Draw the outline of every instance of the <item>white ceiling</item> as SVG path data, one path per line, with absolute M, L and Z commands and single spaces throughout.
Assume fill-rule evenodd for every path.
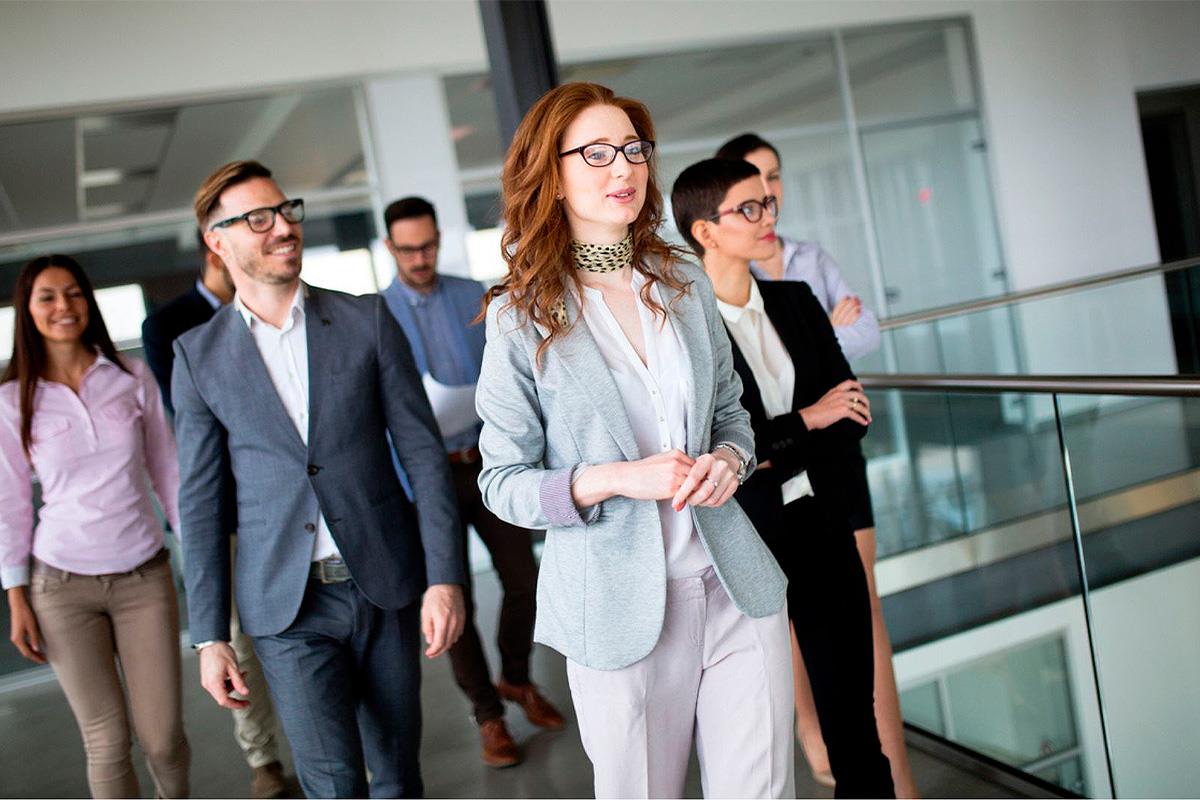
M 0 127 L 0 233 L 66 225 L 100 219 L 190 208 L 195 189 L 214 168 L 233 159 L 254 158 L 264 162 L 289 192 L 361 184 L 363 159 L 352 92 L 347 88 L 335 89 L 105 115 L 93 115 Z

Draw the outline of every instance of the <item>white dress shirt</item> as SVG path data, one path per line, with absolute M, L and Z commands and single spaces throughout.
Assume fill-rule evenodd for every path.
M 767 417 L 771 419 L 790 413 L 794 397 L 795 377 L 794 365 L 776 330 L 766 314 L 761 294 L 755 281 L 751 279 L 749 301 L 741 307 L 718 300 L 718 308 L 734 341 L 744 356 L 756 382 Z M 814 495 L 807 471 L 803 471 L 786 482 L 781 486 L 784 506 L 801 497 Z
M 668 317 L 656 316 L 642 301 L 641 290 L 647 280 L 635 269 L 631 279 L 647 361 L 643 363 L 608 307 L 601 291 L 587 287 L 583 288 L 582 316 L 598 346 L 620 393 L 641 457 L 676 449 L 686 451 L 688 390 L 691 380 L 690 360 Z M 699 540 L 689 506 L 676 513 L 669 500 L 657 501 L 664 542 L 667 579 L 697 576 L 712 564 Z M 667 307 L 655 285 L 652 289 L 653 297 L 663 308 Z
M 303 284 L 296 291 L 283 328 L 277 328 L 261 319 L 244 305 L 237 294 L 234 299 L 235 308 L 245 321 L 258 348 L 276 391 L 289 417 L 296 428 L 303 442 L 307 445 L 309 432 L 309 374 Z M 312 555 L 312 561 L 340 555 L 323 514 L 319 511 Z

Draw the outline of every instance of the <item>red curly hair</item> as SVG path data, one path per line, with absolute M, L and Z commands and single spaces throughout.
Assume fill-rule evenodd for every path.
M 523 119 L 508 150 L 502 173 L 503 215 L 506 227 L 502 237 L 502 254 L 508 266 L 507 276 L 484 297 L 484 307 L 499 294 L 509 292 L 506 307 L 516 307 L 523 321 L 537 323 L 550 331 L 537 350 L 538 362 L 552 341 L 567 332 L 567 321 L 552 312 L 563 304 L 569 281 L 582 288 L 570 253 L 571 235 L 564 207 L 555 197 L 562 193 L 561 140 L 568 126 L 585 109 L 598 105 L 613 106 L 625 112 L 639 138 L 654 140 L 654 129 L 648 109 L 638 100 L 616 96 L 611 89 L 595 83 L 575 82 L 556 87 L 541 97 Z M 663 203 L 653 162 L 651 158 L 644 205 L 632 225 L 633 267 L 646 276 L 641 299 L 657 314 L 666 314 L 649 292 L 657 281 L 681 294 L 689 285 L 674 269 L 682 254 L 657 234 L 663 219 Z

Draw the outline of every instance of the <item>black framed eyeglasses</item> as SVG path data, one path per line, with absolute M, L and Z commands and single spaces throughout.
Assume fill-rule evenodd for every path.
M 434 256 L 440 245 L 440 236 L 419 245 L 398 245 L 393 242 L 392 247 L 397 255 L 407 258 L 411 258 L 415 256 L 419 253 L 428 258 Z
M 304 218 L 304 201 L 300 197 L 286 201 L 274 207 L 265 207 L 253 209 L 240 215 L 216 222 L 210 226 L 209 231 L 227 227 L 244 220 L 251 231 L 257 233 L 264 233 L 274 228 L 277 212 L 289 223 L 301 223 Z
M 760 200 L 753 199 L 745 201 L 733 208 L 718 213 L 706 219 L 715 222 L 719 222 L 721 216 L 734 213 L 740 213 L 749 223 L 755 223 L 761 220 L 764 210 L 773 217 L 778 217 L 778 201 L 776 196 L 769 195 Z
M 615 160 L 618 152 L 623 153 L 627 161 L 631 164 L 642 164 L 648 161 L 654 150 L 655 142 L 643 139 L 628 142 L 621 146 L 600 142 L 585 145 L 562 152 L 558 156 L 563 157 L 576 153 L 590 166 L 600 168 L 611 165 Z

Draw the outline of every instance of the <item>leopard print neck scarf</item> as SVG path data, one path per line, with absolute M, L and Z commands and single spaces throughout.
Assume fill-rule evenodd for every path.
M 605 273 L 619 270 L 632 264 L 632 233 L 630 232 L 620 243 L 605 245 L 590 244 L 577 241 L 571 241 L 571 252 L 575 267 L 579 269 L 597 273 Z

